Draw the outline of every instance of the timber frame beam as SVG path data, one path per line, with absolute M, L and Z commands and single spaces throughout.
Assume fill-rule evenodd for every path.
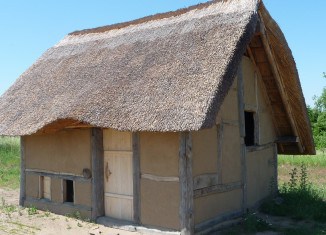
M 179 139 L 179 162 L 180 196 L 180 205 L 179 209 L 180 225 L 181 235 L 190 235 L 194 234 L 194 214 L 193 210 L 194 204 L 193 178 L 192 173 L 192 142 L 191 133 L 187 132 L 181 132 Z
M 104 158 L 103 153 L 104 155 L 103 146 L 103 130 L 100 128 L 91 128 L 91 152 L 92 174 L 92 206 L 91 217 L 95 220 L 96 218 L 104 215 L 104 177 Z
M 133 219 L 136 224 L 140 224 L 140 179 L 141 175 L 140 170 L 140 163 L 139 142 L 139 134 L 138 132 L 134 132 L 133 134 L 132 132 L 132 137 L 133 161 L 133 210 L 134 214 L 133 215 Z

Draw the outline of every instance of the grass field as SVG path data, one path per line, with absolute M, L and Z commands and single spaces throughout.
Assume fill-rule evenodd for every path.
M 326 201 L 326 156 L 322 155 L 318 150 L 317 155 L 305 156 L 279 155 L 278 160 L 278 178 L 279 186 L 290 180 L 290 175 L 291 171 L 295 168 L 299 170 L 302 163 L 307 167 L 307 174 L 308 180 L 315 188 L 319 189 Z
M 20 170 L 20 153 L 19 138 L 11 137 L 0 137 L 0 187 L 18 188 L 19 184 Z

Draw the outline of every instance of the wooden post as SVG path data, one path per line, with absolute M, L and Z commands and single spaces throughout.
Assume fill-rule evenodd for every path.
M 20 193 L 19 204 L 20 206 L 24 206 L 24 202 L 26 198 L 26 175 L 25 171 L 26 167 L 26 163 L 25 159 L 26 155 L 25 151 L 26 149 L 25 142 L 25 138 L 26 137 L 22 136 L 20 138 L 20 151 L 21 157 L 20 174 Z
M 189 235 L 194 234 L 194 225 L 193 202 L 193 188 L 192 165 L 192 144 L 191 133 L 187 132 L 180 133 L 179 150 L 179 167 L 180 189 L 180 204 L 179 211 L 181 230 L 181 235 Z
M 91 151 L 92 173 L 92 211 L 91 216 L 93 220 L 100 216 L 104 216 L 104 166 L 103 135 L 103 130 L 100 128 L 91 128 Z
M 223 162 L 222 158 L 223 138 L 224 125 L 222 121 L 221 122 L 221 123 L 217 125 L 217 133 L 218 145 L 217 162 L 217 170 L 218 180 L 218 184 L 222 184 L 222 173 L 223 169 L 222 166 Z
M 239 121 L 240 141 L 241 145 L 240 146 L 240 153 L 241 171 L 242 191 L 243 191 L 242 196 L 242 209 L 243 213 L 245 212 L 247 205 L 247 181 L 246 177 L 247 173 L 246 160 L 245 154 L 246 156 L 246 147 L 244 142 L 245 132 L 244 102 L 244 87 L 243 80 L 242 67 L 241 62 L 238 69 L 237 80 L 238 101 Z
M 132 133 L 132 138 L 133 158 L 133 209 L 134 213 L 133 217 L 135 223 L 140 224 L 140 174 L 140 163 L 139 144 L 139 133 Z

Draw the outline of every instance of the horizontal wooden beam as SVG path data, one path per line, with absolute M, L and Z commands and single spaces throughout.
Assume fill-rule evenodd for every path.
M 299 143 L 300 141 L 299 137 L 295 136 L 280 136 L 282 137 L 278 137 L 276 141 L 276 143 L 281 143 L 279 144 L 288 143 Z
M 227 184 L 221 184 L 208 187 L 200 189 L 195 190 L 194 193 L 194 198 L 196 198 L 213 194 L 225 192 L 232 191 L 236 189 L 241 189 L 242 185 L 243 184 L 239 181 L 240 182 L 235 182 Z
M 179 182 L 179 177 L 170 177 L 160 176 L 149 174 L 141 174 L 141 178 L 144 179 L 146 179 L 159 182 Z
M 42 176 L 47 176 L 47 177 L 63 179 L 77 181 L 87 182 L 91 182 L 91 178 L 87 178 L 82 175 L 79 175 L 67 173 L 63 173 L 48 171 L 36 169 L 25 169 L 26 174 L 32 174 Z
M 195 176 L 193 182 L 194 184 L 193 189 L 196 190 L 198 189 L 210 187 L 218 184 L 218 174 L 214 173 L 210 174 L 206 174 Z
M 247 146 L 246 148 L 246 152 L 251 152 L 260 151 L 271 148 L 274 148 L 275 143 L 273 141 L 272 143 L 268 143 L 263 145 L 253 146 Z

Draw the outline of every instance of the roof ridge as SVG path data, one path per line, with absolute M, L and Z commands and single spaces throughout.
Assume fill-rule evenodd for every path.
M 231 0 L 208 0 L 207 2 L 201 3 L 184 8 L 181 8 L 177 10 L 168 12 L 160 13 L 155 14 L 136 19 L 129 21 L 118 23 L 113 24 L 99 27 L 75 31 L 68 34 L 73 36 L 86 34 L 95 33 L 101 33 L 109 31 L 115 29 L 119 29 L 127 27 L 132 25 L 136 25 L 156 20 L 159 20 L 172 17 L 178 16 L 184 14 L 193 10 L 198 10 L 206 8 L 215 3 L 220 2 L 227 2 Z

